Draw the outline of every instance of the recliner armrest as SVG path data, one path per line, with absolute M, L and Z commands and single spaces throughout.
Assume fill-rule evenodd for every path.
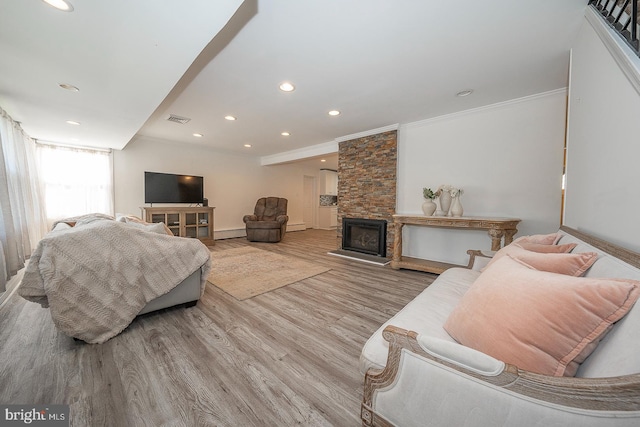
M 243 218 L 243 222 L 246 223 L 249 221 L 257 221 L 257 216 L 255 215 L 245 215 Z
M 280 223 L 281 224 L 283 224 L 289 221 L 287 220 L 289 219 L 287 215 L 280 215 L 276 217 L 276 221 Z

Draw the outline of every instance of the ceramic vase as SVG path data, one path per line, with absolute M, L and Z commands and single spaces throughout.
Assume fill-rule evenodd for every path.
M 434 216 L 444 216 L 445 214 L 442 210 L 439 198 L 437 198 L 433 201 L 436 203 L 436 210 L 434 214 Z
M 439 197 L 440 201 L 440 206 L 443 213 L 442 215 L 444 216 L 448 216 L 452 200 L 450 193 L 447 191 L 442 191 Z
M 456 217 L 461 217 L 463 214 L 463 208 L 460 200 L 460 196 L 457 196 L 452 199 L 451 210 L 451 216 Z
M 424 203 L 422 205 L 422 209 L 425 216 L 432 216 L 433 214 L 436 210 L 437 206 L 432 199 L 426 199 Z

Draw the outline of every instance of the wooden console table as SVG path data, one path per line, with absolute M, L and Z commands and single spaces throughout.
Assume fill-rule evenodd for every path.
M 469 217 L 449 217 L 429 216 L 393 215 L 393 225 L 395 229 L 395 237 L 393 251 L 393 256 L 390 266 L 395 269 L 411 269 L 439 274 L 452 267 L 459 267 L 458 265 L 410 257 L 402 256 L 402 231 L 404 225 L 412 225 L 452 229 L 487 230 L 491 240 L 491 251 L 500 250 L 504 236 L 504 245 L 511 243 L 517 231 L 517 224 L 522 220 L 513 218 Z
M 162 222 L 172 231 L 175 236 L 193 238 L 197 238 L 208 246 L 214 246 L 214 207 L 142 207 L 143 217 L 147 223 L 157 223 Z

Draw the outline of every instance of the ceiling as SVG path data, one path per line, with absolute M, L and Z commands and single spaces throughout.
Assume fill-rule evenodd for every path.
M 0 105 L 35 139 L 59 143 L 121 149 L 136 136 L 200 145 L 227 152 L 267 156 L 333 141 L 342 137 L 395 124 L 403 124 L 566 87 L 568 75 L 569 50 L 581 24 L 588 0 L 498 0 L 449 2 L 430 0 L 321 0 L 311 1 L 263 0 L 183 0 L 177 4 L 152 0 L 71 0 L 74 12 L 61 12 L 38 0 L 0 0 Z M 184 125 L 166 120 L 170 114 L 192 119 Z M 285 81 L 295 84 L 295 90 L 286 94 L 277 87 Z M 58 83 L 70 83 L 81 89 L 78 93 L 59 88 Z M 456 93 L 472 88 L 470 96 L 456 97 Z M 341 111 L 339 116 L 327 115 L 333 109 Z M 68 125 L 66 120 L 81 122 L 80 126 Z M 224 120 L 228 114 L 238 118 L 234 121 Z

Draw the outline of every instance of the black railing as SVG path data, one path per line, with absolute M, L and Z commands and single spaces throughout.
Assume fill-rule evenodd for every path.
M 590 0 L 589 4 L 591 4 L 595 9 L 606 21 L 625 41 L 634 51 L 640 57 L 640 44 L 638 38 L 638 17 L 640 0 Z

